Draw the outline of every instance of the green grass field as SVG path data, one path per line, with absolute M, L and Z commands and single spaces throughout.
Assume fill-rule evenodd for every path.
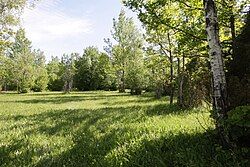
M 146 166 L 150 167 L 157 166 L 229 166 L 247 163 L 240 159 L 230 151 L 225 151 L 215 144 L 215 140 L 210 133 L 214 126 L 207 111 L 198 110 L 180 110 L 175 106 L 169 106 L 166 97 L 158 100 L 149 95 L 135 96 L 113 92 L 90 92 L 65 94 L 52 92 L 50 93 L 40 93 L 17 95 L 19 94 L 0 94 L 0 166 L 16 167 L 27 166 L 81 166 L 85 167 L 90 166 Z M 207 131 L 204 129 L 211 129 Z

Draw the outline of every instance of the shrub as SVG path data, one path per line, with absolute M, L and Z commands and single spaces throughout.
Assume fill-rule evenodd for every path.
M 250 136 L 250 106 L 241 106 L 229 111 L 228 116 L 228 118 L 225 123 L 227 130 L 230 136 L 232 141 L 234 142 L 239 146 L 250 146 L 248 142 L 247 141 L 249 140 Z

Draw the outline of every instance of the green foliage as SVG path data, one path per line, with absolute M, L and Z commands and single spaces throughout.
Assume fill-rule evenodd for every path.
M 48 89 L 52 91 L 61 91 L 63 88 L 64 83 L 61 77 L 62 73 L 62 69 L 60 61 L 58 57 L 52 57 L 52 59 L 46 66 L 47 71 L 48 75 Z
M 238 106 L 245 105 L 249 105 L 250 103 L 250 67 L 250 51 L 249 47 L 250 43 L 250 13 L 248 13 L 248 17 L 247 17 L 245 26 L 244 26 L 240 35 L 236 37 L 235 44 L 235 50 L 234 55 L 232 58 L 232 60 L 228 61 L 227 67 L 228 69 L 227 75 L 228 87 L 228 91 L 231 108 L 234 108 Z
M 42 51 L 38 50 L 31 51 L 31 42 L 26 38 L 24 29 L 19 29 L 16 34 L 14 40 L 5 56 L 0 59 L 2 64 L 1 71 L 0 84 L 3 84 L 5 90 L 16 90 L 20 93 L 26 93 L 32 90 L 35 91 L 43 91 L 46 89 L 48 81 L 47 71 L 45 67 L 45 57 Z
M 10 51 L 13 43 L 13 39 L 15 38 L 16 34 L 17 25 L 19 24 L 20 16 L 25 6 L 31 3 L 33 3 L 33 0 L 29 1 L 25 0 L 0 0 L 0 90 L 2 85 L 6 88 L 5 89 L 10 85 L 10 69 L 9 71 L 10 62 L 8 59 L 7 53 Z
M 185 70 L 183 74 L 184 75 L 183 88 L 183 107 L 196 107 L 201 106 L 203 102 L 210 102 L 211 94 L 210 96 L 211 88 L 211 75 L 209 71 L 209 63 L 208 61 L 201 58 L 193 58 L 186 62 L 186 66 Z M 199 68 L 202 67 L 204 68 Z
M 166 41 L 166 33 L 175 32 L 171 36 L 173 53 L 175 57 L 185 57 L 185 64 L 183 70 L 191 67 L 189 62 L 195 62 L 199 56 L 200 68 L 207 70 L 207 63 L 203 63 L 208 56 L 207 51 L 207 43 L 206 39 L 204 14 L 202 1 L 194 1 L 196 0 L 188 1 L 176 0 L 172 1 L 166 0 L 143 0 L 139 1 L 135 0 L 123 0 L 124 4 L 138 13 L 138 17 L 145 27 L 147 32 L 148 41 L 149 45 L 153 45 L 149 48 L 162 53 L 159 54 L 169 55 L 168 53 L 171 49 L 170 45 Z M 233 1 L 221 0 L 216 3 L 218 7 L 218 14 L 220 29 L 220 38 L 222 45 L 223 53 L 226 57 L 225 61 L 231 57 L 234 51 L 234 36 L 239 34 L 242 25 L 242 21 L 245 16 L 242 12 L 245 7 L 249 4 L 249 0 L 243 1 Z M 183 98 L 188 106 L 191 107 L 201 103 L 201 101 L 209 98 L 209 94 L 207 91 L 207 83 L 210 83 L 209 75 L 203 72 L 196 72 L 194 67 L 191 71 L 186 72 L 184 87 L 187 90 L 181 94 L 187 94 Z M 232 100 L 232 104 L 237 101 L 246 102 L 247 97 L 247 93 L 242 93 L 247 91 L 237 91 L 231 94 Z M 237 90 L 237 87 L 248 88 L 247 79 L 245 79 L 239 84 L 232 82 L 231 87 Z M 156 92 L 162 91 L 164 87 L 162 83 L 157 82 L 157 84 L 151 84 L 151 87 L 157 87 Z M 175 74 L 174 78 L 176 85 L 180 89 L 178 79 L 183 77 L 179 74 Z M 200 87 L 199 83 L 201 78 L 206 80 Z M 239 67 L 244 68 L 248 66 L 242 65 L 238 65 Z M 167 78 L 165 82 L 169 83 L 171 79 Z M 237 94 L 242 94 L 240 98 L 237 99 Z M 246 56 L 245 59 L 245 63 L 249 62 Z M 171 72 L 166 72 L 165 78 Z M 235 72 L 242 73 L 238 70 L 232 70 Z M 244 47 L 238 50 L 245 51 Z M 245 45 L 239 44 L 240 48 Z M 231 62 L 237 63 L 236 59 Z M 198 98 L 191 98 L 195 95 Z M 234 81 L 234 77 L 230 80 Z M 189 91 L 190 88 L 194 90 Z M 170 60 L 167 61 L 171 64 Z M 155 66 L 157 70 L 157 65 L 155 65 Z M 199 69 L 198 71 L 203 71 Z
M 143 60 L 139 61 L 132 61 L 129 63 L 126 75 L 126 81 L 128 88 L 132 89 L 131 90 L 131 94 L 134 95 L 140 95 L 142 92 L 142 90 L 145 86 L 145 71 L 144 67 Z
M 248 127 L 250 128 L 250 106 L 242 106 L 235 108 L 236 109 L 230 111 L 228 114 L 228 121 L 231 123 L 229 124 L 245 127 L 243 126 Z
M 181 1 L 156 0 L 148 1 L 143 1 L 127 0 L 123 2 L 129 7 L 139 13 L 138 16 L 140 20 L 146 28 L 147 41 L 152 55 L 158 55 L 162 62 L 154 64 L 154 66 L 150 63 L 153 69 L 157 70 L 150 70 L 152 81 L 156 81 L 150 84 L 156 92 L 156 96 L 159 97 L 163 94 L 166 94 L 172 96 L 176 88 L 180 91 L 186 91 L 180 88 L 180 81 L 183 77 L 185 69 L 189 68 L 187 62 L 197 61 L 197 57 L 206 57 L 206 35 L 204 29 L 204 15 L 202 10 L 203 6 L 202 1 L 191 1 L 187 2 Z M 195 74 L 189 72 L 188 77 L 186 74 L 186 80 L 183 80 L 187 92 L 179 93 L 187 97 L 182 97 L 185 102 L 182 106 L 186 105 L 190 107 L 200 104 L 203 99 L 197 102 L 197 98 L 188 99 L 193 96 L 196 88 L 195 87 L 193 81 L 198 80 Z M 177 58 L 181 58 L 185 57 L 184 63 L 182 70 L 178 69 Z M 197 94 L 207 94 L 207 92 L 202 92 L 201 88 L 197 88 L 201 91 Z M 194 91 L 189 91 L 190 88 L 194 88 Z M 207 68 L 205 65 L 199 68 Z M 205 61 L 202 58 L 198 60 Z M 191 87 L 186 87 L 188 84 Z
M 72 90 L 73 86 L 73 81 L 75 73 L 76 73 L 75 62 L 79 55 L 77 53 L 73 53 L 70 55 L 64 54 L 61 60 L 62 70 L 62 75 L 61 77 L 64 83 L 64 84 L 63 88 L 64 92 L 70 92 Z
M 11 37 L 14 37 L 14 26 L 16 26 L 18 24 L 20 15 L 20 11 L 23 9 L 27 2 L 27 0 L 0 0 L 0 57 L 4 56 L 3 55 L 10 46 L 11 42 Z
M 3 166 L 47 166 L 105 166 L 109 167 L 116 166 L 145 166 L 143 167 L 161 166 L 248 166 L 249 160 L 240 154 L 240 150 L 232 152 L 227 150 L 223 150 L 219 145 L 216 145 L 216 141 L 211 130 L 204 131 L 203 127 L 210 129 L 214 128 L 214 124 L 210 121 L 208 112 L 200 110 L 181 110 L 174 105 L 171 106 L 166 104 L 167 98 L 156 100 L 152 95 L 132 96 L 115 92 L 105 92 L 98 91 L 94 92 L 81 92 L 68 94 L 64 94 L 59 92 L 39 93 L 33 93 L 23 95 L 13 94 L 4 94 L 0 95 L 0 141 L 0 164 Z
M 123 9 L 121 11 L 117 20 L 114 19 L 113 24 L 112 36 L 116 43 L 116 45 L 112 46 L 111 53 L 112 60 L 116 71 L 119 90 L 120 92 L 124 92 L 126 87 L 131 89 L 131 94 L 140 94 L 143 88 L 144 82 L 144 74 L 143 51 L 142 49 L 143 45 L 143 39 L 141 34 L 134 24 L 132 18 L 127 18 Z
M 100 90 L 117 90 L 117 86 L 116 82 L 115 71 L 110 59 L 108 55 L 104 53 L 100 53 L 100 55 L 98 59 L 98 66 L 97 68 L 99 72 L 98 73 L 100 80 L 99 78 L 99 82 L 98 80 L 100 86 L 99 87 Z
M 109 57 L 104 53 L 99 52 L 98 48 L 92 47 L 87 47 L 84 51 L 83 57 L 79 57 L 79 58 L 76 62 L 76 70 L 77 68 L 76 74 L 74 77 L 74 85 L 77 89 L 82 91 L 93 90 L 110 90 L 116 89 L 116 83 L 114 70 Z
M 16 84 L 18 92 L 21 93 L 25 93 L 29 92 L 34 85 L 35 77 L 35 68 L 34 70 L 35 64 L 34 65 L 35 59 L 35 57 L 31 50 L 31 42 L 25 37 L 25 33 L 24 29 L 20 29 L 17 33 L 15 39 L 15 41 L 12 46 L 12 52 L 10 53 L 10 57 L 12 61 L 13 65 L 12 70 L 13 76 L 12 81 Z
M 147 53 L 147 57 L 145 61 L 146 66 L 147 68 L 146 75 L 148 80 L 146 85 L 146 89 L 149 91 L 155 91 L 156 93 L 156 97 L 159 97 L 164 94 L 164 89 L 168 80 L 169 76 L 169 62 L 165 56 L 160 54 L 154 53 L 154 51 L 150 49 L 148 49 Z
M 248 139 L 249 141 L 250 133 L 250 106 L 242 106 L 235 108 L 235 109 L 228 112 L 228 118 L 225 123 L 227 130 L 231 137 L 233 142 L 237 143 L 238 145 L 245 146 L 249 146 Z
M 48 75 L 46 67 L 46 63 L 45 56 L 43 52 L 39 50 L 36 50 L 32 53 L 35 54 L 35 69 L 36 73 L 35 74 L 35 78 L 36 78 L 34 82 L 35 82 L 33 87 L 32 89 L 37 92 L 41 92 L 46 90 L 48 84 L 49 78 L 48 80 Z

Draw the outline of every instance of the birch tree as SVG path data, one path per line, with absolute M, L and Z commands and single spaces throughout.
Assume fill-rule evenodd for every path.
M 215 109 L 217 115 L 217 119 L 222 119 L 226 117 L 227 108 L 228 106 L 227 101 L 226 80 L 225 76 L 223 60 L 222 56 L 222 52 L 220 44 L 219 33 L 219 28 L 217 14 L 215 3 L 213 0 L 204 0 L 204 5 L 206 24 L 207 39 L 209 47 L 209 50 L 211 69 L 213 77 L 213 103 L 214 111 Z

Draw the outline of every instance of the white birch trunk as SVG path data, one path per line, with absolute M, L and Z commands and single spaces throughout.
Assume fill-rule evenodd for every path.
M 213 109 L 216 115 L 215 120 L 216 118 L 216 126 L 218 131 L 220 135 L 224 146 L 234 147 L 233 146 L 233 145 L 230 141 L 228 136 L 221 121 L 227 119 L 228 102 L 227 101 L 226 81 L 223 62 L 222 56 L 222 52 L 220 44 L 219 35 L 219 30 L 217 14 L 216 8 L 214 0 L 203 0 L 205 12 L 206 25 L 207 37 L 209 48 L 210 61 L 213 79 Z
M 215 5 L 214 0 L 203 0 L 204 4 L 205 12 L 206 23 L 207 39 L 209 47 L 209 51 L 211 68 L 212 72 L 213 80 L 213 107 L 217 114 L 218 119 L 222 118 L 222 119 L 226 116 L 227 108 L 227 101 L 226 82 L 224 68 L 222 56 L 222 52 L 220 44 L 219 35 L 219 28 L 218 24 L 217 13 Z

